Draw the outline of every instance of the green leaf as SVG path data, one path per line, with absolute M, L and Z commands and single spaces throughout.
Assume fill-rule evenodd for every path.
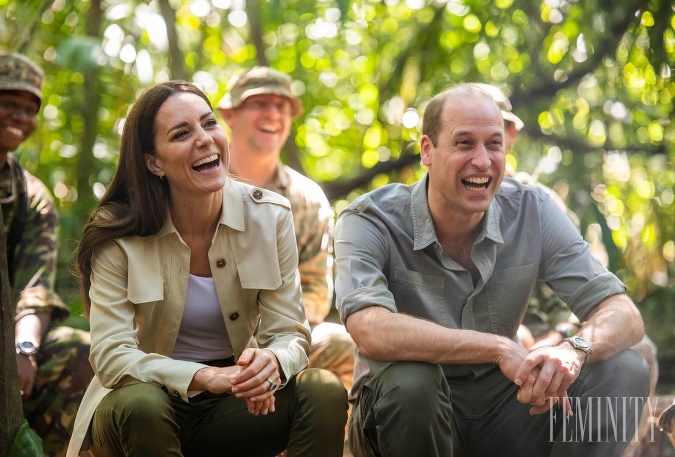
M 31 429 L 27 421 L 24 420 L 14 440 L 9 453 L 9 457 L 43 457 L 42 441 L 40 437 Z

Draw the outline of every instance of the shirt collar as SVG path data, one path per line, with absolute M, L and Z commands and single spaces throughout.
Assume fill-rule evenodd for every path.
M 290 183 L 290 177 L 288 172 L 286 168 L 282 162 L 279 162 L 277 168 L 275 180 L 276 185 L 281 189 L 285 190 L 289 187 Z
M 275 171 L 271 178 L 262 186 L 265 188 L 274 191 L 283 195 L 285 195 L 287 190 L 290 185 L 290 179 L 289 172 L 281 161 L 279 161 Z
M 496 195 L 485 214 L 483 228 L 477 242 L 479 242 L 486 238 L 490 239 L 498 243 L 503 243 L 503 240 L 500 227 L 501 212 L 501 208 L 498 203 Z
M 429 208 L 427 192 L 429 175 L 428 174 L 414 185 L 411 195 L 411 211 L 413 216 L 414 230 L 414 249 L 419 250 L 423 249 L 433 243 L 438 241 Z M 479 242 L 486 238 L 502 244 L 503 240 L 499 223 L 501 216 L 501 209 L 495 197 L 485 213 L 483 227 L 477 241 Z
M 435 231 L 429 208 L 427 195 L 428 177 L 428 173 L 424 178 L 418 181 L 413 187 L 411 194 L 411 211 L 413 216 L 414 232 L 414 250 L 420 250 L 437 241 L 437 237 Z

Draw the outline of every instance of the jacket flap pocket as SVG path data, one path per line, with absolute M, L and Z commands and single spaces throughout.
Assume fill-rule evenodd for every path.
M 141 255 L 136 255 L 128 259 L 128 285 L 127 298 L 134 303 L 144 303 L 162 300 L 164 296 L 162 272 L 157 243 L 150 243 L 140 240 L 140 249 L 132 251 L 141 253 Z

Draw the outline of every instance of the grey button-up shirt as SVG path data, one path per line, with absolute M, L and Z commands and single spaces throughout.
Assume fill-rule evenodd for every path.
M 485 215 L 482 229 L 473 246 L 471 257 L 481 276 L 474 285 L 470 272 L 445 253 L 437 239 L 427 200 L 427 176 L 412 186 L 397 184 L 388 185 L 359 197 L 340 214 L 336 227 L 335 238 L 337 308 L 343 321 L 351 314 L 370 306 L 378 306 L 426 319 L 449 328 L 466 329 L 502 335 L 514 340 L 536 281 L 544 280 L 582 321 L 606 297 L 625 292 L 623 283 L 590 254 L 589 246 L 569 219 L 542 189 L 505 179 Z M 493 364 L 467 365 L 449 364 L 442 367 L 447 377 L 478 376 L 493 368 Z M 364 379 L 384 364 L 367 359 L 357 352 L 353 399 Z

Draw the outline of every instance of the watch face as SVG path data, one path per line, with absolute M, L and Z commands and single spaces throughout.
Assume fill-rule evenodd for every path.
M 17 349 L 22 353 L 26 355 L 32 355 L 36 353 L 38 349 L 36 345 L 33 343 L 29 341 L 25 341 L 17 344 Z
M 582 338 L 577 336 L 572 336 L 571 339 L 576 347 L 584 349 L 588 349 L 590 348 L 590 344 L 586 340 Z

